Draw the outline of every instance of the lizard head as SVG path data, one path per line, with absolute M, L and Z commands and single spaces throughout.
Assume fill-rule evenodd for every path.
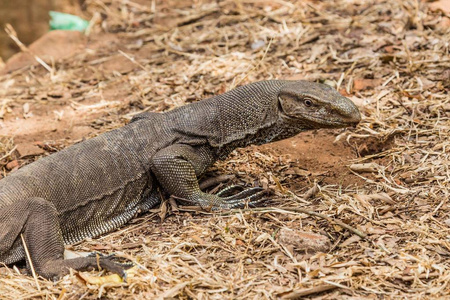
M 278 95 L 278 103 L 280 112 L 282 117 L 290 122 L 298 123 L 302 126 L 310 128 L 337 128 L 354 126 L 360 122 L 361 118 L 360 112 L 354 103 L 347 98 L 341 95 L 334 89 L 328 85 L 304 81 L 292 81 L 282 87 Z

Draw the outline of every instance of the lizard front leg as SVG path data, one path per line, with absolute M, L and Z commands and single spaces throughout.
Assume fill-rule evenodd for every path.
M 242 207 L 246 205 L 254 206 L 265 200 L 261 197 L 264 191 L 260 188 L 251 188 L 234 195 L 226 197 L 221 197 L 221 192 L 217 195 L 208 194 L 201 191 L 199 187 L 197 177 L 203 173 L 209 166 L 213 164 L 216 158 L 212 151 L 205 146 L 194 147 L 183 144 L 174 144 L 157 152 L 152 159 L 152 170 L 160 184 L 167 192 L 176 197 L 200 206 L 205 209 L 211 209 L 215 210 L 222 209 L 228 209 Z

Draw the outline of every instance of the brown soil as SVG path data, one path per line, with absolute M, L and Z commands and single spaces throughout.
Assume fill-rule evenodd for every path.
M 32 59 L 29 66 L 6 64 L 10 72 L 0 76 L 0 178 L 33 160 L 87 138 L 124 125 L 134 114 L 145 110 L 160 112 L 221 93 L 238 85 L 270 78 L 296 78 L 329 83 L 357 104 L 364 118 L 357 128 L 306 132 L 290 139 L 267 145 L 249 147 L 232 152 L 227 160 L 215 163 L 209 174 L 234 174 L 233 183 L 266 187 L 272 192 L 265 208 L 221 213 L 211 213 L 167 201 L 147 214 L 138 217 L 119 230 L 69 247 L 81 251 L 115 252 L 143 266 L 128 276 L 128 283 L 102 278 L 103 282 L 81 278 L 81 274 L 99 276 L 99 272 L 76 272 L 55 283 L 17 273 L 12 268 L 0 266 L 0 294 L 7 299 L 37 298 L 60 299 L 151 299 L 155 298 L 204 299 L 291 299 L 306 296 L 333 299 L 386 297 L 404 299 L 446 297 L 450 291 L 448 175 L 450 128 L 448 39 L 449 16 L 445 9 L 432 9 L 444 1 L 314 1 L 101 1 L 85 1 L 87 15 L 98 17 L 90 35 L 82 44 L 65 47 L 61 39 L 51 44 L 56 58 L 46 60 L 52 71 L 46 70 Z M 326 236 L 332 246 L 323 253 L 305 253 L 278 234 L 288 228 L 294 232 L 289 240 L 298 240 L 300 232 L 315 232 Z M 354 173 L 348 167 L 352 165 L 370 165 L 368 169 Z
M 342 185 L 344 187 L 364 184 L 364 180 L 350 172 L 348 166 L 357 156 L 355 149 L 350 146 L 347 142 L 339 141 L 335 142 L 337 132 L 329 130 L 320 130 L 312 132 L 304 132 L 292 138 L 267 145 L 260 146 L 262 151 L 266 150 L 276 155 L 285 155 L 293 161 L 293 165 L 301 170 L 300 172 L 305 174 L 308 180 L 303 180 L 291 182 L 294 187 L 308 185 L 315 180 L 320 184 Z

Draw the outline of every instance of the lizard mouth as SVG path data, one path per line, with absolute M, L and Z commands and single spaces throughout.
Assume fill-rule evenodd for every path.
M 323 118 L 312 116 L 308 116 L 308 119 L 313 122 L 319 125 L 319 127 L 329 127 L 342 127 L 357 126 L 355 125 L 359 123 L 359 120 L 340 121 Z

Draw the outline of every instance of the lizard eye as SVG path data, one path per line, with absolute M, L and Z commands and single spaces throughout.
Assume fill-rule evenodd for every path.
M 309 99 L 305 99 L 304 102 L 304 104 L 308 107 L 312 106 L 313 104 L 312 100 Z

